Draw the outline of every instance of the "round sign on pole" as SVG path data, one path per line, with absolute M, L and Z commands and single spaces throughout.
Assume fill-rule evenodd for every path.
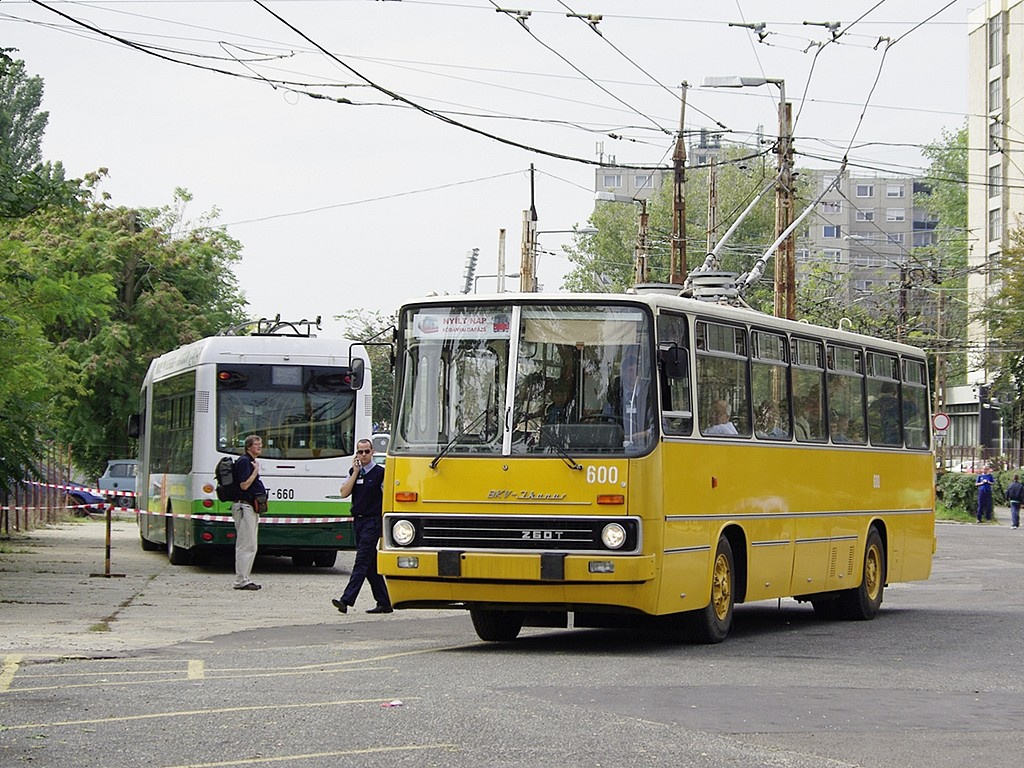
M 932 418 L 933 427 L 935 431 L 944 432 L 949 428 L 950 422 L 949 416 L 946 413 L 940 412 L 934 414 Z

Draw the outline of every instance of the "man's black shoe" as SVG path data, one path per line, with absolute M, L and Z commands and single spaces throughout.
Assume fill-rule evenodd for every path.
M 393 608 L 388 605 L 378 605 L 374 608 L 365 611 L 369 614 L 385 614 L 393 612 Z
M 339 599 L 332 599 L 331 601 L 334 606 L 338 609 L 338 611 L 344 614 L 347 613 L 348 606 L 343 600 Z

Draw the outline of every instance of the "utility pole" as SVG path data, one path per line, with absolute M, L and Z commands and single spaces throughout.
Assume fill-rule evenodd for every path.
M 900 264 L 899 269 L 898 302 L 896 337 L 896 342 L 903 342 L 906 340 L 908 320 L 908 295 L 910 286 L 909 271 L 905 264 Z
M 717 232 L 717 164 L 716 159 L 713 155 L 710 159 L 708 174 L 708 196 L 706 254 L 712 253 L 716 244 Z
M 506 233 L 505 228 L 499 228 L 499 239 L 497 265 L 497 281 L 496 292 L 502 295 L 505 291 L 505 272 L 506 268 L 505 259 Z
M 793 223 L 793 182 L 792 115 L 791 106 L 786 100 L 784 83 L 779 80 L 780 94 L 777 157 L 779 176 L 776 189 L 776 239 Z M 795 233 L 790 233 L 778 246 L 775 257 L 775 293 L 774 316 L 796 319 L 795 266 Z
M 525 293 L 536 292 L 537 287 L 536 268 L 537 246 L 537 214 L 535 206 L 534 189 L 534 166 L 531 162 L 530 169 L 530 209 L 523 212 L 522 256 L 520 274 L 520 290 Z
M 640 211 L 636 250 L 634 284 L 643 284 L 649 281 L 648 261 L 649 251 L 648 222 L 647 199 L 640 199 Z
M 674 176 L 673 197 L 673 227 L 671 245 L 670 283 L 680 285 L 684 283 L 688 272 L 686 250 L 685 191 L 685 173 L 686 151 L 684 129 L 685 106 L 688 83 L 684 81 L 681 85 L 681 105 L 679 129 L 673 159 Z

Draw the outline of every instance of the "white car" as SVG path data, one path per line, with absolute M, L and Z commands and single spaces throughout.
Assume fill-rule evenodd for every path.
M 108 461 L 106 469 L 97 482 L 97 487 L 113 496 L 115 503 L 122 506 L 135 506 L 136 479 L 139 461 L 132 459 L 114 459 Z

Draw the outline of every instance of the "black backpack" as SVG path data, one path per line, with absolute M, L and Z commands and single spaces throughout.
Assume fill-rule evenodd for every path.
M 233 468 L 235 461 L 231 456 L 224 456 L 217 463 L 214 474 L 216 483 L 216 494 L 219 500 L 223 502 L 238 500 L 239 488 L 234 479 Z

